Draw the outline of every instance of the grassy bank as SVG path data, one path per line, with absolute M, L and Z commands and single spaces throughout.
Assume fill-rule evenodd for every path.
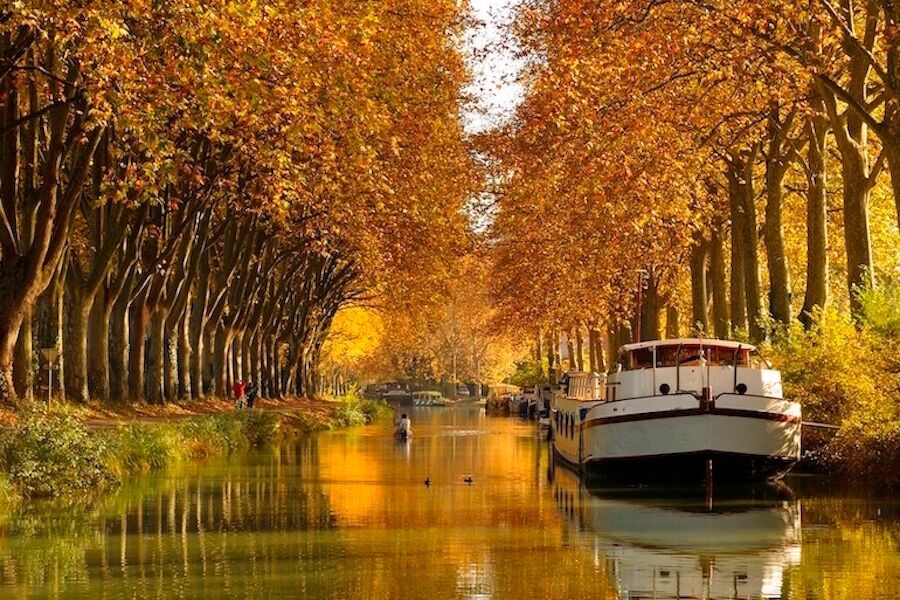
M 776 337 L 776 342 L 767 350 L 782 373 L 785 396 L 802 402 L 805 420 L 840 425 L 838 432 L 804 431 L 805 462 L 808 467 L 873 487 L 900 490 L 900 282 L 883 284 L 879 289 L 861 294 L 863 311 L 857 324 L 837 310 L 827 310 L 816 316 L 814 326 L 805 331 L 798 325 Z
M 229 411 L 154 422 L 122 421 L 114 426 L 91 428 L 81 419 L 63 410 L 51 412 L 35 408 L 18 414 L 15 424 L 0 430 L 0 508 L 28 497 L 64 497 L 99 492 L 113 488 L 130 476 L 164 468 L 180 462 L 267 446 L 284 436 L 368 423 L 391 412 L 385 403 L 362 400 L 354 397 L 322 410 L 295 410 L 280 412 L 273 410 Z

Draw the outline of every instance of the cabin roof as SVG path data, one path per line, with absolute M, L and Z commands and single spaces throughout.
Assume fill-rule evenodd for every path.
M 738 347 L 752 351 L 757 348 L 749 343 L 709 338 L 674 338 L 676 339 L 655 340 L 623 345 L 618 351 L 625 352 L 641 349 L 662 346 L 670 347 L 681 345 L 698 345 L 737 349 Z

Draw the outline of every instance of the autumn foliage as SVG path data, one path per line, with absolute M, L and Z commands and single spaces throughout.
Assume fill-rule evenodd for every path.
M 232 380 L 253 379 L 265 395 L 316 393 L 321 346 L 336 312 L 348 303 L 414 297 L 431 276 L 441 277 L 463 225 L 461 208 L 476 179 L 457 113 L 466 73 L 456 43 L 466 15 L 456 3 L 401 0 L 375 3 L 267 1 L 94 2 L 15 2 L 0 9 L 0 133 L 3 137 L 0 162 L 0 398 L 29 398 L 36 389 L 40 347 L 61 350 L 65 391 L 70 398 L 160 401 L 228 393 Z

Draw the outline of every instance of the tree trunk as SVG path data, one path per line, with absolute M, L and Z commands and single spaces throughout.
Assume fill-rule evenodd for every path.
M 13 379 L 17 397 L 27 402 L 33 401 L 34 395 L 33 390 L 35 377 L 33 339 L 33 309 L 29 306 L 24 312 L 21 326 L 16 344 L 14 356 Z
M 695 242 L 691 250 L 690 263 L 692 310 L 692 321 L 691 328 L 705 334 L 708 328 L 706 302 L 707 298 L 706 279 L 706 270 L 705 266 L 707 250 L 707 243 L 695 235 Z
M 571 371 L 576 369 L 576 355 L 575 342 L 574 338 L 575 336 L 572 330 L 568 330 L 566 338 L 566 345 L 567 353 L 569 357 L 568 362 L 568 370 Z
M 786 125 L 779 123 L 777 117 L 773 115 L 769 121 L 769 151 L 766 157 L 766 191 L 767 199 L 766 208 L 765 243 L 770 284 L 769 295 L 769 311 L 773 320 L 783 325 L 789 324 L 791 320 L 791 310 L 790 283 L 787 256 L 785 251 L 782 215 L 783 195 L 784 191 L 783 182 L 787 169 L 784 156 L 783 145 L 786 134 L 783 129 Z
M 839 114 L 837 100 L 833 93 L 821 80 L 817 80 L 819 94 L 826 108 L 840 155 L 843 186 L 843 201 L 844 235 L 846 251 L 847 281 L 851 310 L 855 317 L 859 319 L 861 308 L 857 295 L 859 291 L 875 286 L 868 209 L 869 193 L 874 182 L 874 175 L 870 171 L 868 152 L 868 127 L 859 114 L 849 108 Z M 851 57 L 848 67 L 848 93 L 862 106 L 868 104 L 868 76 L 870 68 L 867 57 L 859 53 Z M 866 21 L 867 33 L 873 23 Z
M 641 328 L 640 337 L 641 341 L 658 340 L 660 337 L 660 301 L 658 287 L 658 282 L 655 276 L 651 275 L 648 280 L 647 288 L 644 292 L 644 296 L 641 305 Z
M 847 281 L 853 313 L 859 315 L 861 308 L 857 296 L 860 290 L 867 289 L 874 285 L 873 266 L 868 211 L 869 189 L 866 174 L 867 169 L 865 157 L 854 151 L 850 156 L 844 156 L 842 161 L 844 221 L 844 233 L 846 249 L 846 262 L 848 277 Z
M 677 307 L 670 302 L 667 306 L 666 311 L 666 339 L 675 339 L 680 337 L 680 330 L 679 315 Z
M 243 372 L 243 332 L 239 332 L 234 335 L 231 347 L 232 358 L 231 362 L 232 370 L 232 381 L 245 380 L 246 378 Z
M 709 283 L 711 288 L 712 296 L 713 330 L 716 337 L 720 339 L 728 339 L 729 331 L 729 320 L 726 296 L 726 281 L 724 247 L 724 242 L 721 230 L 717 227 L 713 230 L 710 243 Z
M 229 393 L 228 384 L 230 383 L 228 375 L 229 363 L 229 349 L 232 339 L 225 327 L 217 327 L 215 337 L 213 363 L 213 378 L 215 395 L 222 398 L 228 397 Z
M 70 400 L 83 403 L 89 400 L 87 376 L 88 322 L 93 302 L 80 291 L 76 284 L 68 286 L 66 319 L 66 336 L 65 343 L 66 355 L 65 384 L 66 394 Z
M 164 327 L 164 346 L 165 350 L 164 373 L 164 391 L 163 402 L 172 402 L 178 399 L 179 371 L 180 359 L 179 346 L 181 343 L 181 329 L 182 319 L 177 320 L 173 329 L 166 330 L 165 324 L 167 319 L 163 319 Z
M 129 396 L 130 383 L 133 378 L 129 377 L 130 359 L 130 318 L 127 297 L 123 294 L 114 305 L 111 312 L 109 346 L 109 393 L 110 399 L 116 402 L 126 402 Z
M 580 327 L 575 327 L 575 362 L 578 372 L 584 372 L 584 348 L 582 332 Z
M 67 368 L 65 355 L 67 342 L 64 335 L 65 289 L 64 282 L 66 277 L 67 267 L 67 259 L 62 259 L 55 279 L 51 287 L 52 293 L 52 308 L 54 312 L 54 319 L 53 346 L 56 350 L 59 357 L 57 368 L 57 380 L 60 397 L 64 399 L 64 384 Z
M 604 342 L 604 336 L 600 330 L 595 329 L 595 349 L 597 364 L 597 372 L 604 373 L 608 370 L 609 363 L 614 357 L 613 353 L 606 353 Z
M 189 400 L 193 397 L 192 390 L 192 373 L 193 357 L 194 353 L 191 344 L 191 311 L 189 307 L 183 314 L 178 324 L 178 400 Z
M 189 358 L 190 366 L 190 386 L 192 397 L 196 399 L 201 399 L 205 396 L 204 377 L 205 363 L 204 358 L 206 349 L 202 309 L 199 305 L 202 301 L 195 297 L 188 314 L 190 315 L 190 346 L 192 351 Z
M 17 400 L 14 386 L 13 373 L 13 367 L 16 344 L 20 329 L 26 313 L 26 303 L 18 302 L 13 298 L 8 297 L 7 292 L 10 288 L 5 287 L 9 280 L 3 280 L 4 286 L 0 286 L 0 401 L 9 404 L 14 404 Z
M 607 329 L 607 333 L 605 337 L 606 344 L 608 351 L 610 365 L 613 366 L 618 357 L 618 350 L 621 344 L 620 335 L 619 333 L 620 329 L 616 323 L 610 323 Z
M 110 336 L 109 321 L 109 315 L 103 302 L 94 301 L 89 317 L 88 350 L 88 385 L 90 394 L 104 402 L 109 401 L 109 340 Z
M 548 363 L 548 377 L 550 384 L 554 384 L 557 382 L 556 375 L 556 355 L 557 353 L 555 348 L 557 344 L 554 338 L 554 334 L 551 332 L 547 334 L 546 348 Z
M 893 142 L 889 142 L 885 141 L 885 146 L 887 161 L 891 176 L 892 188 L 895 201 L 895 207 L 898 231 L 900 228 L 900 132 L 892 131 L 892 136 Z M 900 128 L 900 119 L 894 117 L 893 130 Z
M 129 312 L 130 320 L 128 329 L 129 335 L 129 357 L 128 362 L 129 384 L 129 400 L 133 402 L 142 402 L 146 399 L 145 390 L 145 367 L 146 341 L 150 316 L 142 301 L 135 304 Z
M 252 335 L 248 343 L 249 348 L 247 354 L 249 356 L 248 367 L 248 377 L 256 386 L 259 393 L 262 389 L 261 375 L 262 376 L 261 358 L 262 354 L 260 337 L 257 335 Z
M 589 366 L 591 372 L 599 372 L 597 352 L 597 331 L 594 327 L 589 327 L 588 332 L 588 344 Z
M 746 294 L 744 282 L 744 243 L 743 239 L 746 226 L 741 207 L 742 186 L 741 175 L 736 162 L 729 162 L 728 173 L 729 187 L 728 189 L 732 232 L 730 262 L 729 310 L 731 333 L 734 337 L 747 330 Z
M 165 329 L 165 318 L 161 311 L 155 311 L 150 320 L 150 328 L 148 340 L 149 351 L 145 361 L 147 384 L 147 402 L 154 404 L 163 404 L 165 400 L 165 358 L 167 347 Z
M 743 214 L 743 233 L 741 237 L 743 244 L 742 252 L 743 262 L 743 281 L 745 292 L 748 325 L 751 342 L 761 342 L 765 336 L 765 332 L 762 326 L 762 298 L 759 263 L 758 230 L 752 174 L 754 152 L 748 157 L 741 161 L 742 192 L 740 196 L 741 204 L 740 209 Z
M 270 394 L 272 398 L 281 398 L 283 394 L 281 375 L 281 367 L 279 353 L 279 343 L 277 338 L 273 335 L 269 341 L 268 353 L 270 362 L 270 375 L 271 379 Z
M 807 329 L 812 325 L 815 311 L 824 308 L 827 302 L 828 284 L 827 227 L 827 148 L 826 144 L 827 122 L 824 117 L 817 117 L 808 122 L 808 144 L 807 157 L 810 180 L 807 201 L 807 278 L 804 302 L 799 318 Z

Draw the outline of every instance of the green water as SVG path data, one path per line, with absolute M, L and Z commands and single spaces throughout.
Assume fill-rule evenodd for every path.
M 830 490 L 820 481 L 794 478 L 784 487 L 715 495 L 711 511 L 703 494 L 656 490 L 585 489 L 569 471 L 551 467 L 548 449 L 530 424 L 506 417 L 488 418 L 479 409 L 429 408 L 412 411 L 415 439 L 403 444 L 390 437 L 390 424 L 324 434 L 257 454 L 202 462 L 142 479 L 97 502 L 32 503 L 0 518 L 0 598 L 429 598 L 786 598 L 900 598 L 900 502 L 871 498 Z

